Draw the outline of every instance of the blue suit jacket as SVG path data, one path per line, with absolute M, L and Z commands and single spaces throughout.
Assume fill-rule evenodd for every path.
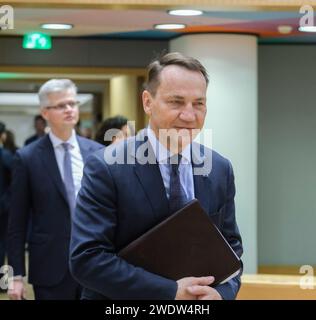
M 8 252 L 9 264 L 13 266 L 15 275 L 25 275 L 24 249 L 28 223 L 31 214 L 32 227 L 29 242 L 29 283 L 40 286 L 50 286 L 58 284 L 63 278 L 68 268 L 70 231 L 71 227 L 71 218 L 65 188 L 59 171 L 52 144 L 48 134 L 35 142 L 17 151 L 14 164 L 12 185 L 11 187 L 12 193 L 8 233 Z M 103 146 L 93 141 L 77 136 L 84 163 L 89 155 Z
M 149 141 L 136 142 L 134 137 L 126 141 L 118 144 L 115 149 L 117 159 L 123 156 L 136 164 L 109 164 L 104 161 L 104 152 L 113 152 L 109 149 L 100 150 L 90 157 L 85 166 L 81 189 L 77 199 L 76 213 L 73 221 L 70 254 L 70 267 L 73 275 L 84 288 L 83 298 L 90 299 L 174 299 L 177 291 L 177 281 L 170 280 L 128 263 L 116 255 L 118 251 L 148 230 L 169 216 L 169 205 L 158 164 L 144 164 L 146 156 L 142 151 L 147 149 L 150 153 Z M 207 157 L 212 156 L 212 172 L 207 175 L 194 175 L 195 196 L 226 238 L 237 254 L 241 257 L 242 251 L 241 240 L 235 219 L 234 197 L 235 193 L 233 172 L 229 161 L 213 151 L 202 147 L 198 161 L 193 162 L 193 169 Z M 224 299 L 234 299 L 241 283 L 239 276 L 216 288 Z
M 9 189 L 11 177 L 11 173 L 12 167 L 13 157 L 12 153 L 8 150 L 0 146 L 0 239 L 4 239 L 6 237 L 7 229 L 7 224 L 9 212 L 8 207 L 9 209 L 9 198 L 10 196 Z
M 0 197 L 8 190 L 10 182 L 11 171 L 12 167 L 13 157 L 12 153 L 8 150 L 0 146 Z

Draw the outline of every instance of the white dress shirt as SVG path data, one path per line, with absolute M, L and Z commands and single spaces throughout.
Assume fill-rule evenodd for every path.
M 170 179 L 170 173 L 171 167 L 167 160 L 170 156 L 170 151 L 166 149 L 164 145 L 162 145 L 156 137 L 155 133 L 148 126 L 148 138 L 153 150 L 158 163 L 161 174 L 164 184 L 167 196 L 169 199 Z M 182 187 L 186 194 L 187 200 L 191 200 L 195 198 L 194 185 L 192 165 L 191 158 L 191 144 L 190 144 L 180 153 L 182 156 L 179 167 L 180 177 L 180 182 Z
M 64 179 L 64 173 L 63 164 L 65 151 L 62 145 L 63 142 L 69 143 L 70 147 L 71 162 L 73 178 L 75 189 L 76 197 L 81 187 L 81 182 L 83 174 L 83 160 L 78 142 L 76 136 L 74 129 L 70 138 L 66 141 L 64 141 L 59 138 L 50 131 L 49 133 L 49 137 L 52 143 L 54 149 L 56 160 L 58 165 L 59 171 L 63 181 Z

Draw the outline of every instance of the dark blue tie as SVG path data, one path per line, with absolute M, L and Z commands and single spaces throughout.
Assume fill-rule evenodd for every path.
M 71 161 L 70 148 L 71 147 L 69 143 L 62 143 L 62 145 L 64 149 L 64 159 L 63 163 L 64 179 L 64 183 L 67 195 L 69 205 L 71 214 L 73 214 L 75 206 L 75 189 L 72 171 Z
M 169 199 L 169 203 L 170 213 L 173 213 L 184 207 L 187 202 L 187 198 L 184 190 L 181 185 L 180 180 L 180 176 L 179 167 L 181 160 L 182 155 L 178 154 L 173 156 L 170 159 L 170 178 Z

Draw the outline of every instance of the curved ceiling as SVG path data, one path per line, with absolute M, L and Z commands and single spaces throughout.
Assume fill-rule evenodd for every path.
M 14 30 L 0 30 L 0 36 L 13 36 L 22 35 L 28 32 L 42 31 L 56 37 L 92 37 L 142 39 L 170 39 L 183 34 L 211 32 L 242 33 L 257 34 L 260 42 L 292 43 L 290 42 L 312 43 L 316 42 L 316 33 L 303 33 L 298 30 L 300 20 L 304 14 L 300 13 L 300 1 L 294 1 L 225 0 L 167 1 L 144 1 L 119 0 L 115 1 L 103 0 L 66 0 L 34 1 L 15 0 L 8 3 L 14 8 Z M 167 13 L 167 9 L 184 8 L 202 9 L 205 13 L 200 16 L 186 17 L 172 16 Z M 178 30 L 164 31 L 154 29 L 153 25 L 160 23 L 186 23 L 186 28 Z M 39 27 L 44 23 L 67 23 L 75 26 L 70 30 L 44 30 Z M 280 33 L 278 27 L 283 25 L 292 27 L 291 32 L 287 34 Z M 316 5 L 316 1 L 304 1 L 305 4 L 312 4 Z

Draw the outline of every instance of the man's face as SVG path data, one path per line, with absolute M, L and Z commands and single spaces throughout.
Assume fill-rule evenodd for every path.
M 207 86 L 206 81 L 202 73 L 188 70 L 180 66 L 172 65 L 164 68 L 160 74 L 160 83 L 154 96 L 145 90 L 143 93 L 143 103 L 145 112 L 149 115 L 151 128 L 155 133 L 158 138 L 161 138 L 162 129 L 174 129 L 177 134 L 172 134 L 170 138 L 172 143 L 178 145 L 178 153 L 189 143 L 194 139 L 196 135 L 193 129 L 202 129 L 206 114 L 206 92 Z M 169 145 L 165 145 L 170 149 Z
M 0 134 L 0 143 L 4 144 L 6 142 L 6 138 L 7 138 L 6 132 L 4 132 Z
M 76 97 L 75 93 L 71 90 L 65 90 L 67 91 L 55 92 L 48 94 L 48 107 L 64 106 L 64 109 L 58 108 L 42 108 L 42 115 L 48 122 L 50 126 L 53 130 L 63 130 L 71 128 L 74 128 L 79 119 L 79 115 L 78 106 L 71 107 L 71 106 L 67 104 L 72 104 L 76 102 Z

